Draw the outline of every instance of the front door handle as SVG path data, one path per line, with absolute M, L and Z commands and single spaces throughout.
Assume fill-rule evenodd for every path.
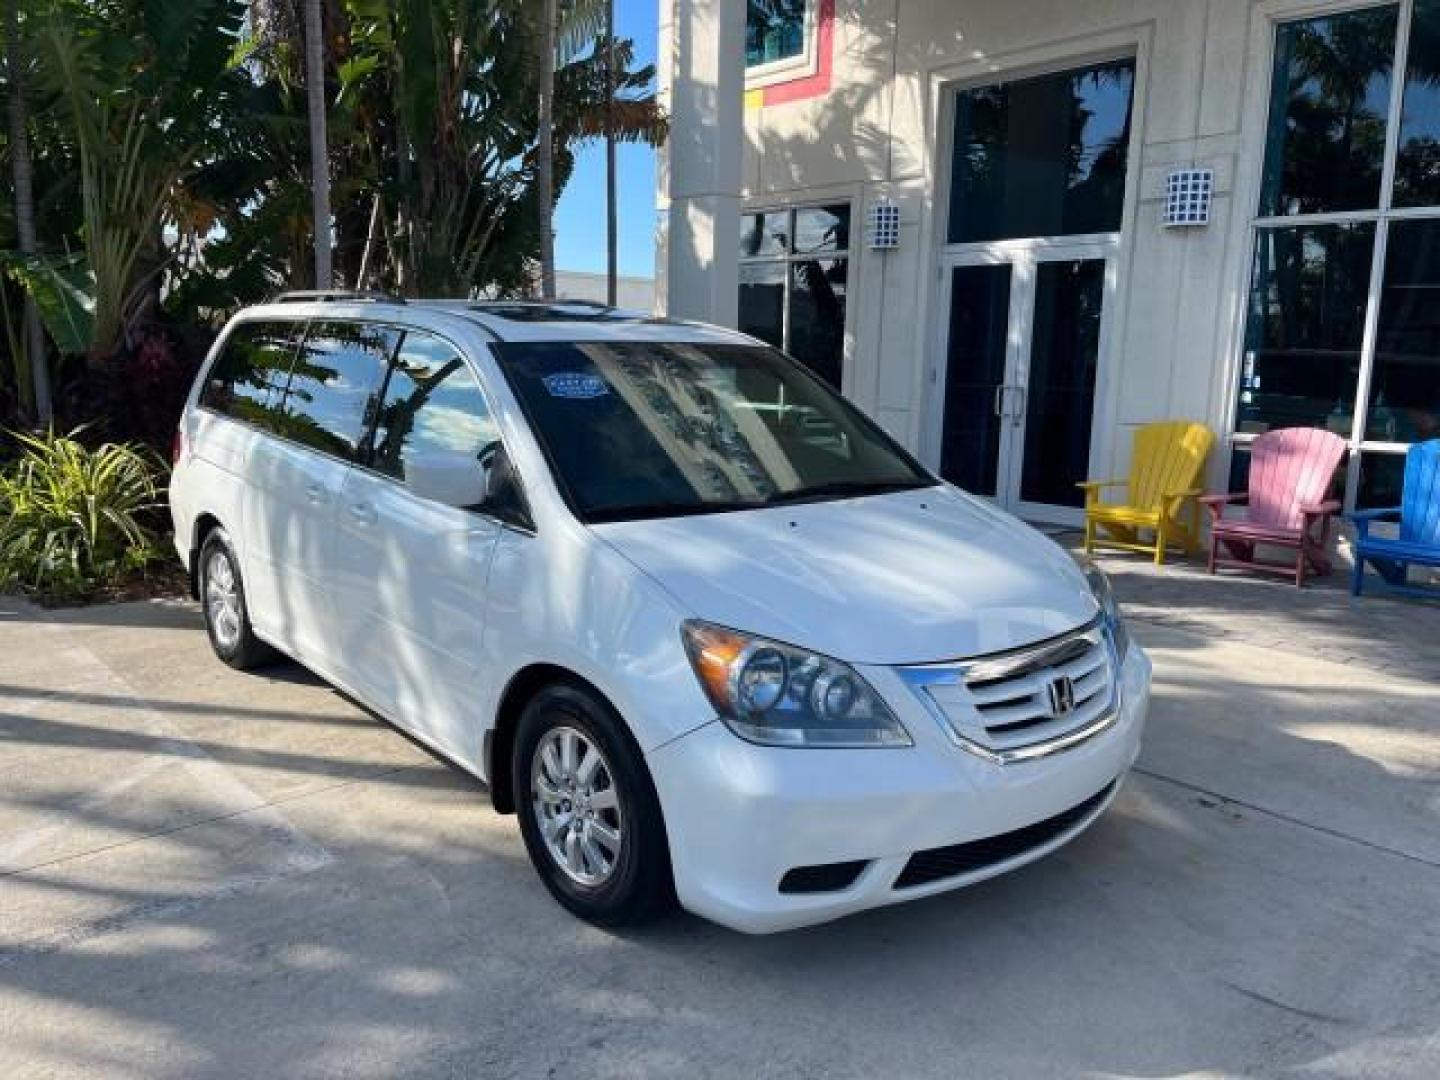
M 349 516 L 359 525 L 368 526 L 375 524 L 377 517 L 375 509 L 368 503 L 362 503 L 349 504 L 348 509 Z
M 328 495 L 326 487 L 322 483 L 316 482 L 310 482 L 304 489 L 307 500 L 313 504 L 319 504 L 327 501 Z

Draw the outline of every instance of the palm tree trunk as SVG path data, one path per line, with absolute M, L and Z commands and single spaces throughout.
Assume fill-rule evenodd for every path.
M 616 82 L 614 36 L 614 0 L 606 0 L 605 13 L 605 129 L 606 185 L 607 259 L 607 277 L 606 292 L 608 306 L 616 307 L 618 294 L 618 228 L 616 150 L 614 115 L 615 110 Z
M 558 13 L 557 0 L 543 0 L 542 11 L 543 21 L 539 62 L 539 106 L 536 186 L 538 203 L 540 246 L 541 293 L 543 299 L 554 300 L 556 291 L 555 280 L 553 219 L 553 105 Z
M 306 90 L 309 121 L 315 286 L 319 290 L 332 288 L 332 263 L 330 185 L 328 170 L 328 142 L 326 130 L 326 99 L 324 77 L 323 0 L 306 0 L 305 11 Z
M 38 251 L 36 219 L 33 192 L 33 170 L 28 141 L 28 119 L 24 94 L 24 75 L 19 36 L 19 14 L 16 0 L 6 2 L 6 63 L 9 80 L 8 116 L 15 195 L 15 212 L 18 243 L 22 254 L 33 257 Z M 39 428 L 49 428 L 53 418 L 44 336 L 38 309 L 32 296 L 27 291 L 24 309 L 24 340 L 29 362 L 32 414 Z M 23 374 L 24 368 L 17 363 L 17 374 Z

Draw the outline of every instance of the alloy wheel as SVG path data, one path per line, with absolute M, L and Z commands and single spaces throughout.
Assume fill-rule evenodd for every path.
M 611 767 L 598 746 L 583 733 L 566 725 L 546 732 L 537 745 L 531 763 L 531 797 L 537 823 L 547 852 L 562 872 L 576 883 L 591 889 L 605 884 L 616 871 L 624 844 L 624 821 Z

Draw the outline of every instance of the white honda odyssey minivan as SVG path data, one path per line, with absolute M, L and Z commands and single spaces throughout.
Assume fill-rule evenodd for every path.
M 498 811 L 517 813 L 525 845 L 546 887 L 570 911 L 603 925 L 641 921 L 673 903 L 743 932 L 772 932 L 959 887 L 1016 868 L 1066 843 L 1103 814 L 1138 751 L 1149 698 L 1150 662 L 1128 636 L 1104 577 L 1006 513 L 937 479 L 845 400 L 780 352 L 735 332 L 587 306 L 416 302 L 340 294 L 290 294 L 233 319 L 198 377 L 178 429 L 170 496 L 177 540 L 218 657 L 242 670 L 286 653 L 484 782 Z

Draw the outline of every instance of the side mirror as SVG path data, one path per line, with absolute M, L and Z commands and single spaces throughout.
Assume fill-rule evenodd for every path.
M 487 501 L 491 472 L 471 456 L 461 453 L 431 452 L 411 455 L 406 462 L 406 485 L 418 497 L 456 508 L 466 509 L 478 507 Z

